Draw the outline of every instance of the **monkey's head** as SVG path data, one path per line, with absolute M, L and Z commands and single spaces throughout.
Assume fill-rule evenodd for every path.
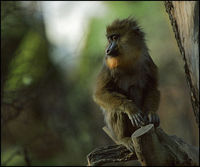
M 147 45 L 145 45 L 144 34 L 139 27 L 136 21 L 132 18 L 129 18 L 121 20 L 118 19 L 114 21 L 111 25 L 107 26 L 106 35 L 106 36 L 108 40 L 108 44 L 105 53 L 106 51 L 106 62 L 107 66 L 111 69 L 118 67 L 125 68 L 135 64 L 140 56 L 143 48 Z

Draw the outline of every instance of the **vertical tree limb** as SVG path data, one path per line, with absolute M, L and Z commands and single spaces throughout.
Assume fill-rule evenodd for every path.
M 178 46 L 182 56 L 185 63 L 185 67 L 184 65 L 185 70 L 186 78 L 188 85 L 190 89 L 191 102 L 192 102 L 193 109 L 196 119 L 197 124 L 199 125 L 199 2 L 197 1 L 165 1 L 165 7 L 170 19 Z

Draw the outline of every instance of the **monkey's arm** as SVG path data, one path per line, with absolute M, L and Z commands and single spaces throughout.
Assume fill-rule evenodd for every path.
M 153 112 L 153 113 L 157 112 L 159 106 L 160 100 L 160 91 L 155 87 L 150 87 L 148 91 L 145 93 L 147 93 L 144 99 L 144 103 L 143 107 L 144 107 L 143 111 L 148 112 Z
M 106 68 L 107 67 L 103 67 L 97 78 L 97 82 L 95 92 L 93 97 L 95 102 L 98 104 L 107 111 L 112 112 L 121 111 L 126 113 L 134 126 L 138 126 L 140 124 L 144 124 L 144 121 L 142 117 L 139 112 L 139 110 L 133 102 L 134 101 L 130 100 L 124 95 L 120 93 L 113 90 L 113 88 L 115 85 L 113 83 L 112 78 L 109 72 Z
M 109 111 L 112 111 L 118 109 L 123 106 L 123 103 L 128 100 L 125 95 L 119 93 L 113 90 L 114 84 L 113 86 L 112 79 L 112 78 L 109 72 L 106 68 L 107 67 L 103 67 L 99 74 L 97 78 L 96 86 L 95 90 L 94 95 L 93 97 L 95 102 L 105 109 Z
M 144 99 L 143 111 L 148 114 L 148 117 L 149 123 L 154 123 L 156 127 L 157 126 L 158 126 L 160 122 L 159 119 L 158 115 L 156 113 L 159 107 L 160 99 L 160 92 L 157 88 L 157 84 L 153 83 L 153 84 L 151 83 L 150 87 L 149 87 L 147 92 L 145 93 L 147 93 Z
M 158 69 L 156 65 L 154 63 L 150 56 L 149 55 L 149 60 L 147 63 L 147 65 L 149 68 L 147 75 L 147 85 L 146 85 L 144 98 L 143 105 L 142 109 L 144 113 L 146 113 L 148 116 L 148 122 L 150 123 L 154 123 L 155 126 L 158 126 L 160 122 L 159 120 L 159 116 L 156 113 L 158 109 L 160 101 L 160 92 L 158 89 Z

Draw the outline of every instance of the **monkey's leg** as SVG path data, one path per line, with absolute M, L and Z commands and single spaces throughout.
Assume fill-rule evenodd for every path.
M 130 152 L 134 152 L 134 148 L 133 143 L 131 137 L 124 137 L 119 139 L 119 144 L 121 144 L 125 146 Z
M 130 120 L 126 114 L 122 112 L 114 112 L 116 113 L 112 114 L 110 121 L 111 121 L 110 124 L 115 135 L 117 139 L 118 144 L 122 144 L 123 145 L 132 152 L 134 152 L 134 149 L 131 137 L 132 133 L 138 128 L 133 126 Z

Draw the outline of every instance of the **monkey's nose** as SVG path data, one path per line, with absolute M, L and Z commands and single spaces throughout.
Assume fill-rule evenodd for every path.
M 106 50 L 106 54 L 109 55 L 111 54 L 111 50 L 109 48 Z
M 107 49 L 106 52 L 107 55 L 115 57 L 113 56 L 117 56 L 117 50 L 116 49 L 112 49 L 111 51 L 111 49 Z
M 117 46 L 115 41 L 111 43 L 106 50 L 106 53 L 107 55 L 116 56 L 117 50 Z

